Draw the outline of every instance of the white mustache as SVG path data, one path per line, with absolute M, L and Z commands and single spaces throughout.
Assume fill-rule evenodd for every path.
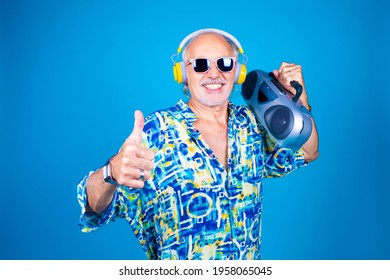
M 211 79 L 207 78 L 207 79 L 201 81 L 201 84 L 202 86 L 208 84 L 224 84 L 222 85 L 226 84 L 226 81 L 225 80 L 220 78 L 218 79 Z

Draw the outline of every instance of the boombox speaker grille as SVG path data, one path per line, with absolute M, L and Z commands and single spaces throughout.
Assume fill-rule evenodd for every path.
M 294 124 L 294 117 L 291 110 L 288 107 L 280 105 L 269 107 L 264 114 L 264 118 L 267 126 L 273 136 L 279 140 L 284 139 L 290 134 L 293 128 Z

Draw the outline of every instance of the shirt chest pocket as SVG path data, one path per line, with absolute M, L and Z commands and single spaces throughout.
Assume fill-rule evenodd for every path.
M 262 178 L 262 171 L 264 167 L 264 163 L 262 151 L 262 141 L 260 140 L 248 144 L 240 145 L 240 165 L 243 176 L 243 181 L 251 183 L 259 183 Z
M 162 191 L 158 193 L 156 198 L 157 202 L 155 212 L 155 226 L 160 240 L 168 241 L 168 243 L 177 241 L 179 238 L 178 234 L 179 228 L 178 229 L 179 221 L 179 217 L 178 213 L 179 203 L 178 199 L 174 192 L 174 188 L 168 187 Z

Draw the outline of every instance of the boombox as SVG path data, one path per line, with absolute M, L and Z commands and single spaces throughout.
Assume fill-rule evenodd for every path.
M 260 70 L 254 70 L 247 74 L 246 79 L 242 86 L 242 95 L 247 104 L 251 107 L 258 119 L 273 139 L 283 147 L 295 150 L 300 149 L 310 136 L 312 129 L 311 113 L 303 106 L 299 100 L 302 91 L 302 87 L 297 81 L 292 81 L 291 84 L 296 91 L 295 95 L 285 89 L 274 76 L 272 72 L 268 73 Z

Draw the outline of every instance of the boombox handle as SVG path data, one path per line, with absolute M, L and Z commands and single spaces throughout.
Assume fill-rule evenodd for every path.
M 296 92 L 292 100 L 292 101 L 296 103 L 299 99 L 301 95 L 303 90 L 302 85 L 298 82 L 294 80 L 290 82 L 290 85 L 294 88 Z M 269 72 L 268 74 L 277 81 L 276 77 L 274 76 L 273 72 Z
M 303 90 L 302 85 L 298 82 L 294 80 L 290 82 L 290 85 L 296 90 L 296 94 L 294 96 L 292 100 L 295 102 L 297 102 L 299 99 L 301 95 Z

